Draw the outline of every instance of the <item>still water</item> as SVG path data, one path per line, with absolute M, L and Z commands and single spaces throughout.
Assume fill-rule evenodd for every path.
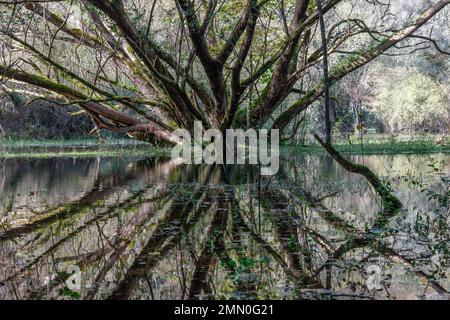
M 127 158 L 69 159 L 0 159 L 0 299 L 447 299 L 450 286 L 450 236 L 449 189 L 450 158 L 443 155 L 410 155 L 353 157 L 353 161 L 366 164 L 386 181 L 404 205 L 401 213 L 391 218 L 385 228 L 372 228 L 384 204 L 363 178 L 347 172 L 327 156 L 285 156 L 279 175 L 269 178 L 259 176 L 256 167 L 223 168 L 206 166 L 185 166 L 173 161 Z M 361 243 L 369 232 L 374 240 Z

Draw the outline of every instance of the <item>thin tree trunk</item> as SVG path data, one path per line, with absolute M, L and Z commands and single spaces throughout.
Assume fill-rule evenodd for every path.
M 316 0 L 317 4 L 317 11 L 318 13 L 321 32 L 322 45 L 323 53 L 323 67 L 324 79 L 325 111 L 324 109 L 325 116 L 325 120 L 326 140 L 327 144 L 332 144 L 332 130 L 331 113 L 330 92 L 329 69 L 328 54 L 326 34 L 326 29 L 321 1 L 322 0 Z

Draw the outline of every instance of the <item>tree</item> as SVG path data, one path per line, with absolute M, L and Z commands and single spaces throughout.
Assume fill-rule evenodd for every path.
M 11 0 L 1 2 L 1 49 L 0 74 L 8 86 L 14 81 L 24 82 L 38 88 L 44 99 L 65 104 L 75 104 L 90 115 L 98 130 L 105 129 L 129 134 L 137 139 L 173 143 L 181 142 L 171 133 L 177 128 L 192 129 L 194 121 L 201 121 L 206 128 L 226 129 L 232 127 L 270 127 L 287 131 L 291 122 L 323 95 L 326 87 L 320 77 L 315 76 L 315 69 L 324 57 L 321 46 L 317 45 L 319 14 L 316 0 L 257 0 L 205 1 L 177 0 L 172 3 L 161 1 L 84 0 L 80 1 L 43 1 Z M 322 3 L 322 12 L 330 22 L 327 39 L 330 59 L 329 86 L 396 46 L 402 41 L 416 36 L 418 30 L 449 5 L 450 0 L 436 1 L 401 28 L 379 26 L 390 19 L 389 7 L 378 2 L 358 2 L 339 0 L 329 0 Z M 361 19 L 343 18 L 334 13 L 343 4 L 386 8 L 373 26 Z M 362 44 L 355 50 L 346 51 L 348 44 L 356 39 Z
M 449 117 L 448 110 L 448 105 L 449 101 L 445 91 L 436 81 L 429 77 L 421 74 L 416 70 L 410 70 L 402 68 L 397 68 L 392 70 L 394 75 L 384 76 L 380 76 L 376 82 L 377 87 L 373 103 L 374 112 L 383 120 L 390 132 L 412 132 L 421 130 L 435 132 L 446 131 Z M 386 70 L 382 73 L 386 75 Z

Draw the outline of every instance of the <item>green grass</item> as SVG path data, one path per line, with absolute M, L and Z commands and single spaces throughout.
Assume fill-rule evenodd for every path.
M 55 148 L 81 148 L 96 147 L 100 148 L 117 147 L 144 147 L 149 146 L 149 144 L 129 139 L 109 139 L 101 142 L 97 139 L 79 139 L 57 140 L 26 140 L 4 139 L 0 139 L 0 148 L 7 149 L 16 149 L 38 148 L 42 149 Z
M 123 157 L 127 156 L 138 157 L 166 158 L 170 156 L 170 148 L 160 148 L 154 147 L 149 144 L 132 140 L 122 139 L 111 139 L 101 142 L 96 139 L 81 139 L 79 140 L 0 140 L 0 158 L 50 158 L 61 157 L 78 158 L 101 157 Z M 336 144 L 336 148 L 344 154 L 363 154 L 368 155 L 391 154 L 417 154 L 450 153 L 450 143 L 439 145 L 431 140 L 403 140 L 383 139 L 368 139 L 364 145 L 358 144 L 349 144 L 342 140 Z M 282 147 L 282 152 L 286 154 L 293 154 L 297 155 L 308 154 L 323 154 L 326 152 L 318 145 L 310 145 L 308 146 L 290 146 Z
M 369 155 L 398 154 L 425 154 L 446 153 L 450 153 L 450 145 L 448 144 L 439 145 L 430 141 L 401 141 L 393 142 L 395 141 L 388 142 L 384 141 L 378 142 L 372 141 L 366 144 L 347 144 L 341 143 L 335 145 L 336 149 L 345 154 L 351 154 L 356 155 L 360 154 Z M 296 154 L 324 154 L 325 150 L 319 145 L 311 145 L 309 146 L 292 146 L 283 148 L 285 152 L 292 152 Z
M 170 150 L 161 148 L 156 148 L 147 143 L 125 139 L 109 139 L 101 142 L 97 139 L 76 139 L 72 140 L 0 140 L 0 158 L 50 158 L 61 157 L 76 158 L 105 157 L 120 157 L 124 156 L 149 157 L 166 157 L 170 155 Z
M 97 151 L 77 151 L 43 152 L 39 151 L 33 152 L 3 152 L 0 154 L 0 158 L 6 159 L 11 158 L 34 158 L 38 159 L 55 158 L 90 158 L 103 157 L 107 158 L 114 157 L 137 157 L 160 158 L 166 158 L 170 156 L 170 150 L 163 149 L 145 150 L 137 150 L 120 149 L 116 151 L 101 150 Z

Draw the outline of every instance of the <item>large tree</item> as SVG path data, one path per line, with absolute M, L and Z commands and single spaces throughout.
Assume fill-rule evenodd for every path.
M 450 0 L 423 1 L 420 11 L 406 21 L 391 18 L 396 13 L 389 2 L 354 0 L 323 0 L 318 8 L 316 0 L 178 0 L 172 2 L 164 0 L 84 0 L 80 1 L 24 0 L 0 1 L 0 80 L 13 91 L 18 81 L 39 88 L 40 99 L 52 100 L 62 104 L 75 104 L 90 115 L 98 130 L 105 129 L 129 134 L 137 139 L 177 143 L 179 139 L 171 133 L 177 128 L 192 129 L 194 121 L 201 121 L 206 128 L 261 127 L 277 128 L 287 133 L 296 117 L 324 95 L 327 87 L 391 49 L 398 48 L 401 41 L 407 41 L 406 47 L 414 46 L 414 40 L 429 41 L 439 48 L 437 42 L 418 31 L 450 4 Z M 325 57 L 331 61 L 328 77 L 324 82 L 319 71 Z M 354 14 L 358 11 L 373 14 L 370 19 Z M 327 43 L 325 52 L 322 40 Z

